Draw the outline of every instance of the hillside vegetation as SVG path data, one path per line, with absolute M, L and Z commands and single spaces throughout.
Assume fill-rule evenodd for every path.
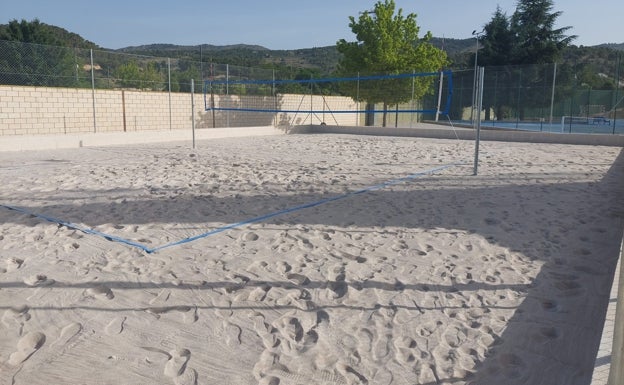
M 272 50 L 261 46 L 244 44 L 220 46 L 208 44 L 189 46 L 166 44 L 151 44 L 106 51 L 131 54 L 183 59 L 207 63 L 228 64 L 232 66 L 260 67 L 278 70 L 280 75 L 294 78 L 298 76 L 308 76 L 323 77 L 330 76 L 336 68 L 340 55 L 335 46 L 318 47 L 289 50 Z M 582 83 L 596 89 L 613 87 L 613 80 L 618 76 L 616 68 L 621 59 L 624 43 L 616 44 L 610 43 L 591 47 L 571 46 L 564 50 L 562 64 L 572 67 Z M 32 21 L 12 21 L 8 24 L 0 26 L 0 40 L 4 40 L 57 46 L 105 50 L 98 45 L 62 28 L 46 24 L 36 19 Z M 451 39 L 433 38 L 432 42 L 435 47 L 445 50 L 451 61 L 451 69 L 463 69 L 472 68 L 476 42 L 474 38 L 464 39 Z

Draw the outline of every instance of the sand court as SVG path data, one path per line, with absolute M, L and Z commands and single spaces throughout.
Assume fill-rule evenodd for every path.
M 0 204 L 19 207 L 23 212 L 0 208 L 0 376 L 5 383 L 142 384 L 586 384 L 590 381 L 624 226 L 624 157 L 617 147 L 482 142 L 480 174 L 472 177 L 473 141 L 316 134 L 220 139 L 200 142 L 195 150 L 185 143 L 0 153 Z M 27 212 L 58 219 L 151 248 L 194 237 L 235 224 L 214 234 L 153 252 L 48 221 Z

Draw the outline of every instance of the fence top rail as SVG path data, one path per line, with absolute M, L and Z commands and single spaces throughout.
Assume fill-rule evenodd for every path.
M 393 75 L 378 75 L 349 77 L 323 78 L 316 78 L 292 80 L 237 80 L 233 79 L 205 80 L 205 85 L 224 84 L 300 84 L 304 83 L 306 84 L 315 83 L 338 82 L 377 80 L 396 79 L 400 79 L 432 76 L 440 74 L 440 72 L 430 72 L 426 73 L 408 73 Z M 449 75 L 453 72 L 449 70 L 441 71 L 444 75 Z

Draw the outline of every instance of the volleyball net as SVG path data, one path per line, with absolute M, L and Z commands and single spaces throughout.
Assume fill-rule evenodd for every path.
M 321 124 L 344 125 L 375 125 L 376 114 L 391 114 L 396 123 L 407 124 L 423 119 L 434 119 L 439 116 L 448 115 L 451 104 L 453 79 L 451 70 L 442 72 L 397 74 L 326 78 L 290 79 L 258 79 L 229 75 L 216 75 L 205 81 L 203 86 L 205 110 L 212 113 L 215 126 L 232 126 L 247 125 L 249 120 L 262 124 L 287 125 Z

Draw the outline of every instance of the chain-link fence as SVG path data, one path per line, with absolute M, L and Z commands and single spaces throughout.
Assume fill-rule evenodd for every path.
M 482 125 L 496 127 L 559 132 L 610 133 L 624 134 L 624 85 L 619 78 L 622 68 L 622 63 L 613 63 L 613 75 L 598 74 L 613 85 L 602 89 L 594 89 L 580 81 L 572 66 L 552 64 L 517 66 L 485 67 L 482 119 Z M 474 104 L 474 73 L 470 70 L 455 72 L 453 101 L 450 115 L 453 120 L 469 123 L 476 118 L 476 111 L 472 108 Z
M 110 51 L 60 47 L 0 40 L 0 85 L 110 89 L 128 89 L 158 91 L 190 92 L 192 78 L 198 83 L 203 79 L 225 77 L 227 73 L 231 78 L 270 79 L 274 74 L 272 70 L 210 63 L 191 60 L 137 55 Z
M 132 92 L 190 93 L 192 78 L 197 86 L 196 93 L 201 95 L 205 80 L 221 81 L 228 88 L 227 79 L 233 82 L 244 80 L 288 79 L 294 75 L 270 69 L 217 64 L 185 59 L 144 56 L 108 51 L 61 47 L 6 41 L 0 41 L 0 86 L 59 87 L 94 90 L 124 90 Z M 547 131 L 568 132 L 624 133 L 624 82 L 620 78 L 624 70 L 624 62 L 613 63 L 613 74 L 598 74 L 613 86 L 600 89 L 592 89 L 581 81 L 573 66 L 564 64 L 492 67 L 485 68 L 483 109 L 480 113 L 484 126 Z M 474 107 L 474 70 L 453 70 L 452 102 L 448 117 L 455 122 L 473 123 L 477 115 Z M 285 84 L 273 89 L 260 90 L 265 94 L 288 93 L 299 94 L 341 95 L 340 88 L 330 84 L 319 90 L 302 89 L 298 84 Z M 418 113 L 416 117 L 404 115 L 388 121 L 395 124 L 411 124 L 415 121 L 435 120 L 435 115 Z M 439 97 L 437 89 L 418 101 L 418 105 L 435 106 Z M 393 110 L 406 109 L 405 106 L 386 106 L 390 115 Z M 221 92 L 230 95 L 243 92 L 234 88 Z M 153 107 L 171 111 L 171 96 L 167 105 Z M 357 119 L 362 124 L 371 124 L 370 119 Z M 442 98 L 446 99 L 447 88 L 444 86 Z M 94 95 L 93 110 L 98 109 Z M 134 126 L 140 126 L 140 120 Z

